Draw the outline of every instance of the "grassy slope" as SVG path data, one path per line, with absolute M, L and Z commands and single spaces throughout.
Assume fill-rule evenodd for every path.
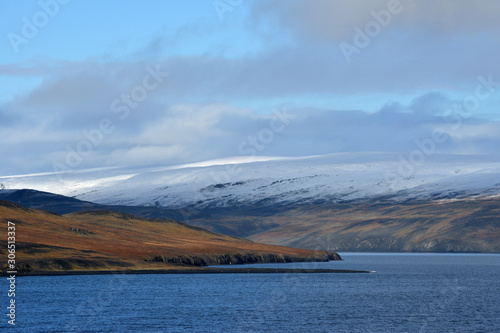
M 264 261 L 285 259 L 290 260 L 325 260 L 331 253 L 289 248 L 280 246 L 260 244 L 244 239 L 213 233 L 170 220 L 146 219 L 115 212 L 96 212 L 74 213 L 61 216 L 45 211 L 27 209 L 17 205 L 0 202 L 0 223 L 6 226 L 8 220 L 16 223 L 17 260 L 24 263 L 18 267 L 30 267 L 34 270 L 81 270 L 126 268 L 131 269 L 152 269 L 181 267 L 173 263 L 191 263 L 195 265 L 228 261 L 235 263 L 240 259 Z M 4 239 L 0 251 L 1 255 L 6 256 L 6 245 Z
M 245 215 L 231 216 L 231 213 L 215 215 L 210 219 L 194 219 L 193 223 L 210 229 L 244 236 L 255 241 L 304 248 L 318 248 L 342 251 L 417 251 L 454 252 L 500 252 L 500 199 L 483 200 L 438 201 L 416 202 L 395 205 L 391 204 L 376 204 L 360 203 L 308 205 L 277 212 L 271 212 L 265 216 Z M 255 225 L 254 232 L 248 229 L 249 224 Z M 241 225 L 242 221 L 246 221 L 247 225 Z

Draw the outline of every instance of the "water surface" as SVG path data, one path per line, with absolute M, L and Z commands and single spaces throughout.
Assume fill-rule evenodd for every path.
M 500 331 L 500 320 L 498 314 L 500 307 L 500 254 L 364 254 L 340 253 L 345 261 L 324 263 L 272 264 L 277 267 L 321 268 L 375 270 L 374 274 L 257 274 L 132 275 L 116 274 L 108 275 L 19 277 L 17 283 L 17 330 L 24 332 L 489 332 Z M 8 327 L 6 315 L 0 327 Z M 7 304 L 6 294 L 0 300 Z

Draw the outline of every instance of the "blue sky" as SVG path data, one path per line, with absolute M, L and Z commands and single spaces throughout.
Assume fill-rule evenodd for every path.
M 57 0 L 19 1 L 1 2 L 0 39 L 0 153 L 4 156 L 0 175 L 121 165 L 132 166 L 167 165 L 240 155 L 251 150 L 259 155 L 296 156 L 355 151 L 386 151 L 407 153 L 419 148 L 416 142 L 431 139 L 437 130 L 447 139 L 436 145 L 436 153 L 497 155 L 500 142 L 500 58 L 499 3 L 492 0 L 478 2 L 450 0 L 431 1 L 387 0 L 361 1 L 321 0 L 299 1 L 290 0 L 96 1 Z M 269 125 L 279 112 L 289 112 L 290 120 L 282 130 L 269 132 Z M 253 150 L 248 148 L 252 137 L 258 138 Z M 136 98 L 128 104 L 124 100 L 127 95 Z

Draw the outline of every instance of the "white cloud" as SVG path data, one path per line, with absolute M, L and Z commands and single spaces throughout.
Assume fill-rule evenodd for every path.
M 253 149 L 261 156 L 298 156 L 338 152 L 369 151 L 408 152 L 416 148 L 415 141 L 432 137 L 433 130 L 445 128 L 449 138 L 437 147 L 437 153 L 469 153 L 496 154 L 500 143 L 500 126 L 498 122 L 464 118 L 459 126 L 452 126 L 444 116 L 446 107 L 455 102 L 439 94 L 426 94 L 408 104 L 388 104 L 377 112 L 329 110 L 311 108 L 287 110 L 293 116 L 282 130 L 274 132 L 270 138 L 268 130 L 265 144 L 259 143 L 262 149 Z M 132 124 L 115 123 L 116 129 L 111 133 L 104 135 L 102 142 L 93 146 L 89 154 L 81 157 L 81 161 L 72 167 L 77 169 L 107 166 L 163 166 L 239 155 L 243 151 L 238 149 L 243 142 L 250 148 L 251 137 L 256 138 L 269 126 L 272 115 L 263 115 L 222 103 L 183 103 L 169 106 L 151 103 L 141 110 L 141 117 L 137 117 Z M 9 132 L 12 136 L 9 145 L 0 147 L 0 154 L 10 157 L 2 166 L 1 174 L 28 173 L 38 171 L 52 171 L 53 162 L 66 164 L 69 146 L 74 152 L 83 140 L 87 140 L 82 134 L 83 126 L 77 130 L 78 126 L 74 124 L 75 130 L 68 130 L 64 127 L 42 126 L 34 131 L 21 122 L 15 129 Z M 61 117 L 72 118 L 72 113 L 61 113 Z

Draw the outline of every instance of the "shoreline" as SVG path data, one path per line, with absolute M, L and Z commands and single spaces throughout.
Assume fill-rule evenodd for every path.
M 132 274 L 282 274 L 289 273 L 296 274 L 305 273 L 309 274 L 320 273 L 373 273 L 373 271 L 358 270 L 330 269 L 308 269 L 264 268 L 201 268 L 197 269 L 168 269 L 136 270 L 112 270 L 90 271 L 42 271 L 26 273 L 20 273 L 16 274 L 16 277 L 32 276 L 55 276 L 78 275 Z M 9 276 L 9 274 L 3 273 L 0 276 Z

